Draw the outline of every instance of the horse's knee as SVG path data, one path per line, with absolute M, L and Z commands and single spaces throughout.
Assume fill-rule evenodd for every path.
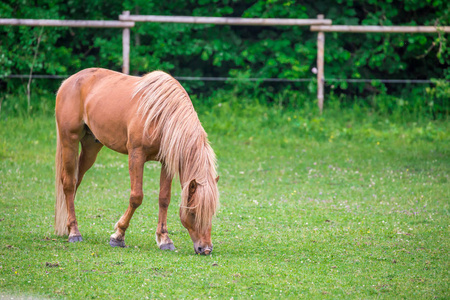
M 161 198 L 160 196 L 159 201 L 159 207 L 162 209 L 168 209 L 170 202 L 170 198 Z
M 142 204 L 143 196 L 143 192 L 141 191 L 132 191 L 130 197 L 130 204 L 133 208 L 137 208 L 138 207 Z

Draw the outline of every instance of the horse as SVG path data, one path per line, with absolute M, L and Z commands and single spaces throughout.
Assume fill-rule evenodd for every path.
M 57 135 L 55 167 L 55 186 L 56 192 L 55 215 L 55 234 L 60 236 L 68 235 L 68 242 L 79 242 L 83 240 L 78 227 L 74 206 L 75 195 L 86 172 L 92 167 L 101 148 L 105 146 L 117 152 L 128 155 L 129 171 L 131 187 L 128 208 L 115 225 L 115 233 L 111 235 L 109 243 L 112 247 L 125 247 L 125 232 L 135 211 L 143 202 L 143 177 L 144 163 L 148 161 L 157 161 L 161 163 L 159 202 L 159 214 L 156 232 L 156 243 L 160 250 L 176 250 L 174 245 L 168 234 L 167 223 L 167 212 L 171 198 L 171 185 L 174 177 L 178 177 L 182 188 L 181 201 L 179 212 L 181 223 L 187 230 L 193 242 L 195 253 L 207 255 L 214 249 L 211 240 L 212 219 L 218 209 L 219 201 L 217 166 L 216 157 L 188 94 L 177 80 L 165 72 L 155 71 L 141 77 L 128 75 L 101 68 L 89 68 L 72 75 L 61 84 L 56 96 L 55 114 Z M 81 151 L 78 156 L 80 143 Z

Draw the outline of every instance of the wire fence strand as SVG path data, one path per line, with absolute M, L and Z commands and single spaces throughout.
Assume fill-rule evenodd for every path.
M 214 81 L 223 82 L 227 81 L 254 82 L 310 82 L 316 80 L 315 78 L 246 78 L 224 77 L 203 77 L 181 76 L 174 76 L 177 80 L 184 81 Z M 362 83 L 372 83 L 377 82 L 382 83 L 405 84 L 425 84 L 434 83 L 434 81 L 429 79 L 365 79 L 343 78 L 327 78 L 323 80 L 330 83 L 335 82 Z M 71 76 L 69 75 L 45 75 L 33 74 L 32 77 L 34 79 L 65 79 Z M 31 76 L 22 74 L 11 74 L 13 75 L 0 76 L 0 79 L 11 78 L 27 79 Z M 450 82 L 449 80 L 443 79 L 437 79 L 440 80 L 445 80 L 446 82 Z

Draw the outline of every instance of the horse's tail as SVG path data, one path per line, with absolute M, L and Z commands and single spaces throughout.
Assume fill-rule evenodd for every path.
M 67 224 L 68 214 L 66 204 L 66 198 L 64 193 L 62 180 L 61 176 L 62 172 L 62 147 L 60 139 L 59 130 L 57 125 L 56 128 L 57 143 L 56 147 L 55 168 L 55 191 L 56 195 L 55 212 L 55 234 L 60 235 L 68 235 L 68 229 Z

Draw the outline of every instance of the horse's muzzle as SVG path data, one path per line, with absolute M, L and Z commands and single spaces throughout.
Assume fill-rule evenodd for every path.
M 203 247 L 200 246 L 196 247 L 194 245 L 194 249 L 196 253 L 196 254 L 207 255 L 208 255 L 212 252 L 213 248 L 213 245 L 209 246 Z

